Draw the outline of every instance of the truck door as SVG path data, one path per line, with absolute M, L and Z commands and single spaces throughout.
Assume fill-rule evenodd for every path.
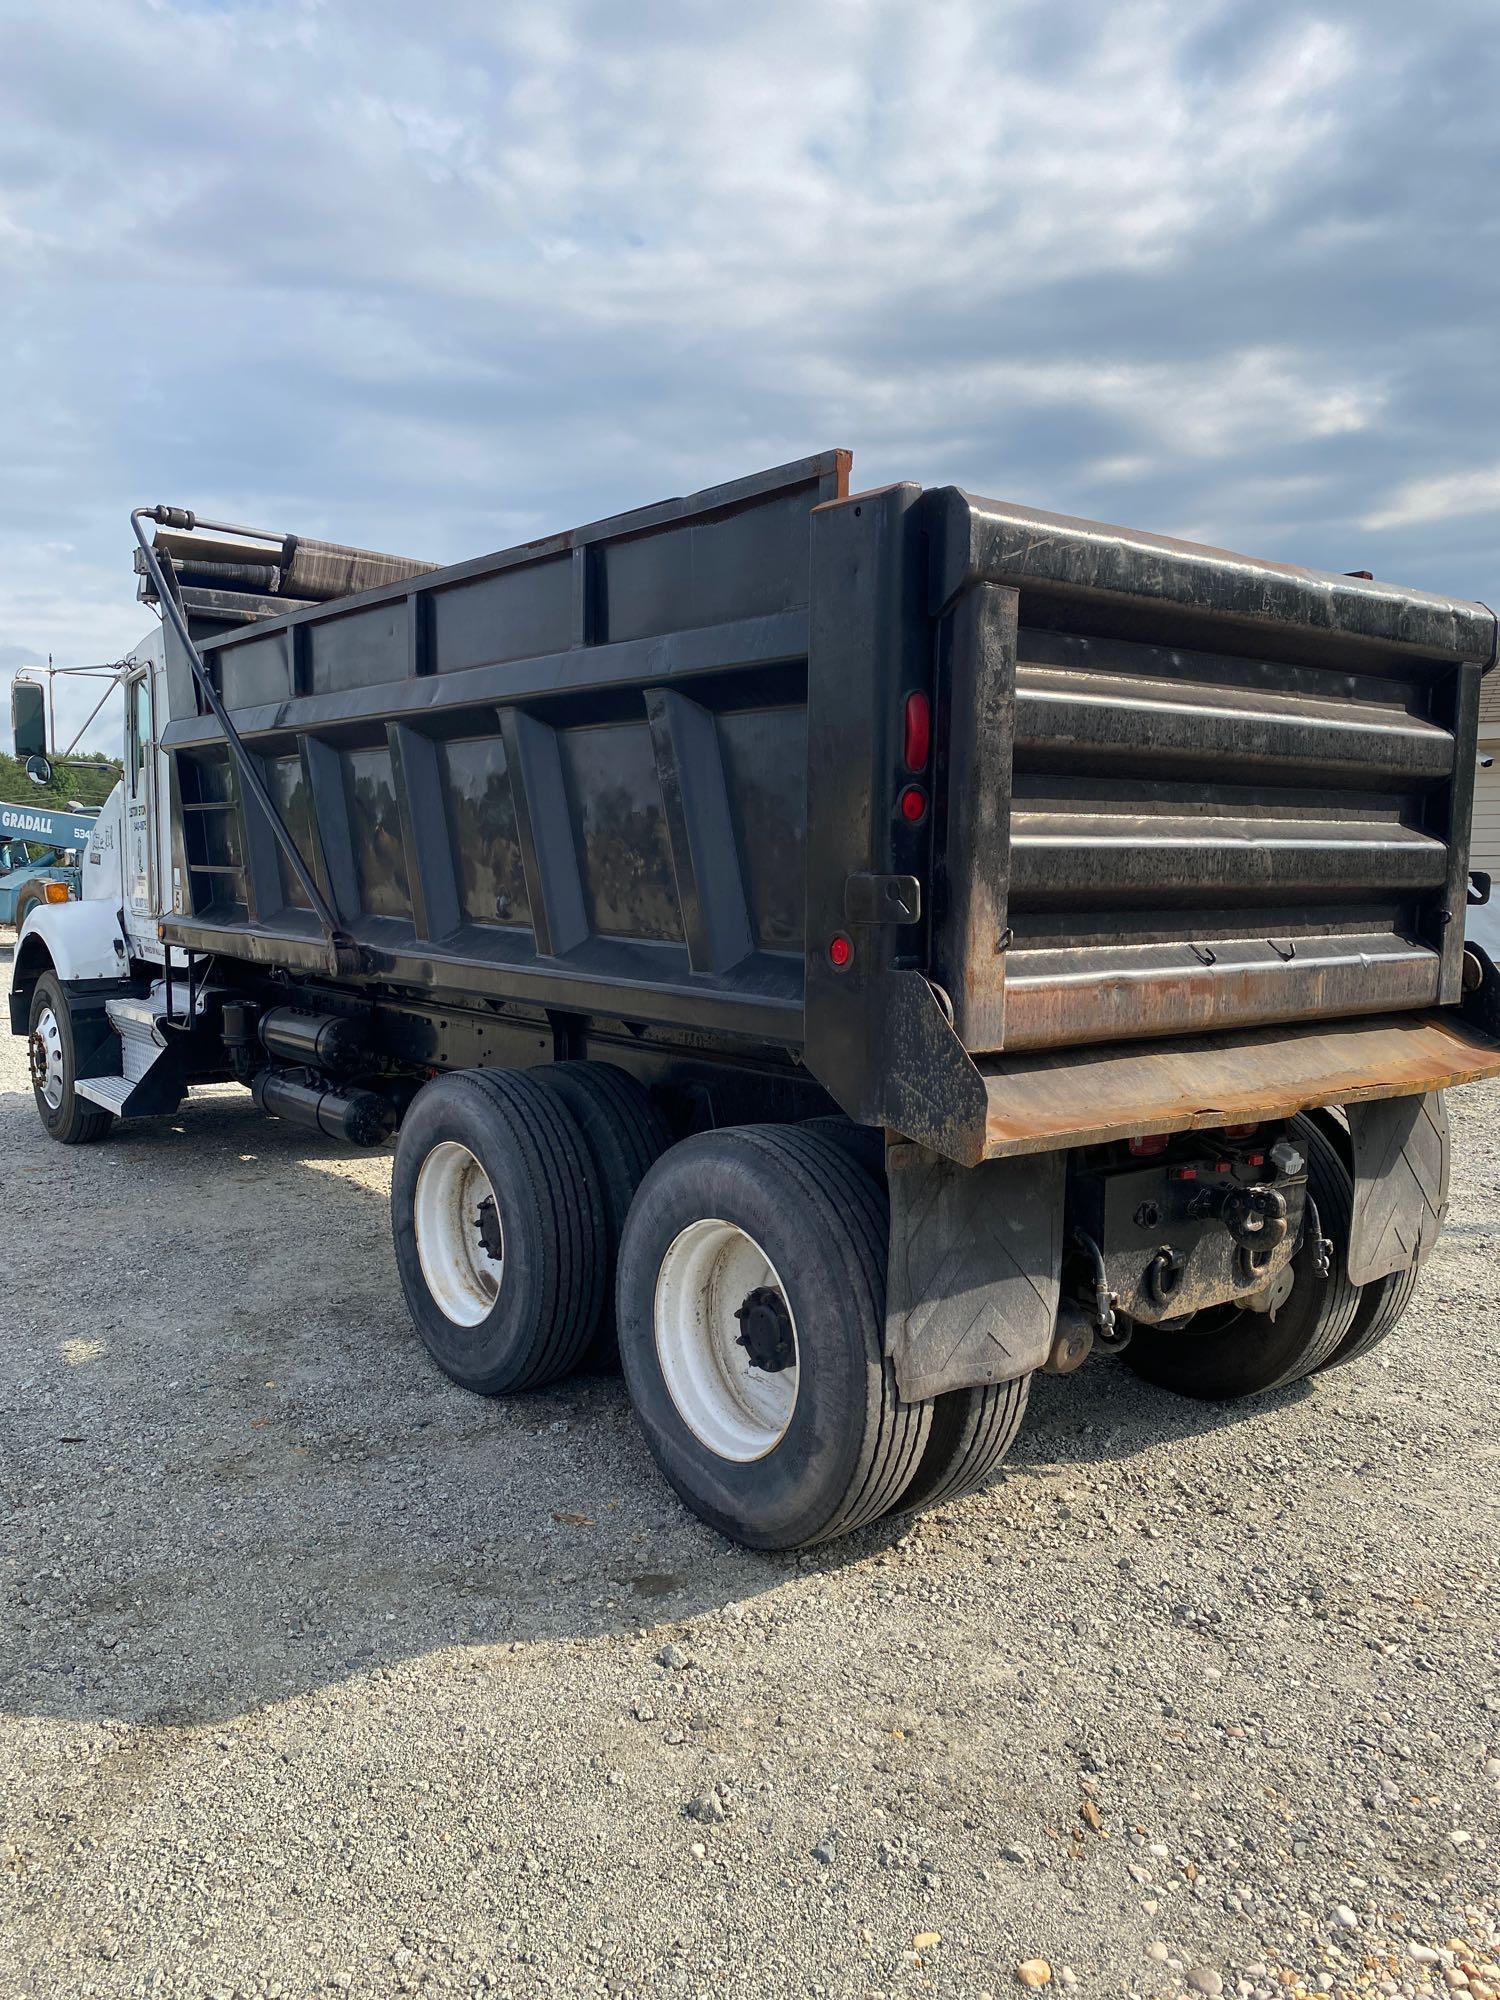
M 156 841 L 156 768 L 152 673 L 147 666 L 127 678 L 125 689 L 126 704 L 125 815 L 123 867 L 125 899 L 131 916 L 153 920 L 159 913 Z

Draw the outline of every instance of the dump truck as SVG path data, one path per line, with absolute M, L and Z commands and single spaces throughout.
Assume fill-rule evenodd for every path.
M 1396 1327 L 1443 1221 L 1450 1154 L 1444 1090 L 1500 1072 L 1500 973 L 1464 930 L 1478 693 L 1498 647 L 1495 615 L 1478 603 L 1293 567 L 910 482 L 851 494 L 848 453 L 835 452 L 449 567 L 254 532 L 165 505 L 133 514 L 140 588 L 162 620 L 129 663 L 124 783 L 102 818 L 82 901 L 32 913 L 18 942 L 11 1005 L 46 1130 L 65 1144 L 101 1140 L 117 1122 L 172 1115 L 195 1084 L 236 1080 L 265 1112 L 352 1146 L 391 1142 L 393 1257 L 418 1336 L 453 1381 L 485 1396 L 535 1390 L 615 1350 L 651 1453 L 690 1509 L 747 1546 L 794 1548 L 972 1490 L 995 1474 L 1021 1423 L 1032 1377 L 1109 1353 L 1165 1389 L 1217 1401 L 1264 1392 L 1364 1355 Z

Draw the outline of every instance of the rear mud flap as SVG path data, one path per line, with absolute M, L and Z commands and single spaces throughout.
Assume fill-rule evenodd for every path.
M 1445 1099 L 1440 1091 L 1422 1095 L 1348 1105 L 1355 1191 L 1348 1265 L 1351 1281 L 1363 1285 L 1426 1260 L 1436 1242 L 1448 1207 L 1449 1131 Z
M 908 1401 L 1009 1380 L 1039 1369 L 1051 1349 L 1059 1300 L 1066 1156 L 1061 1152 L 989 1162 L 968 1170 L 916 1144 L 892 1140 L 887 1150 L 891 1230 L 886 1340 L 899 1388 Z

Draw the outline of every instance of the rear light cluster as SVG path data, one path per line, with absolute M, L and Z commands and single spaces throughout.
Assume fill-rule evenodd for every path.
M 1129 1153 L 1134 1157 L 1141 1158 L 1157 1156 L 1166 1150 L 1170 1142 L 1171 1134 L 1161 1133 L 1160 1134 L 1140 1135 L 1132 1137 L 1127 1141 Z
M 926 692 L 918 690 L 906 695 L 902 713 L 902 760 L 905 771 L 915 779 L 927 773 L 932 753 L 932 713 L 930 699 Z M 921 825 L 928 817 L 930 801 L 926 783 L 906 781 L 898 794 L 897 805 L 902 820 L 912 828 Z M 827 960 L 833 969 L 841 972 L 849 969 L 854 959 L 854 943 L 846 933 L 838 932 L 830 938 L 826 947 Z
M 926 770 L 931 753 L 931 708 L 929 698 L 925 693 L 918 691 L 910 694 L 906 700 L 904 716 L 904 764 L 909 772 L 918 773 Z
M 1227 1176 L 1232 1170 L 1234 1162 L 1229 1158 L 1173 1166 L 1168 1171 L 1169 1180 L 1189 1182 L 1198 1180 L 1202 1174 Z M 1129 1154 L 1135 1158 L 1151 1158 L 1159 1156 L 1167 1150 L 1174 1135 L 1167 1132 L 1132 1136 L 1126 1141 Z M 1243 1141 L 1252 1137 L 1259 1128 L 1258 1124 L 1249 1123 L 1223 1127 L 1219 1136 L 1226 1140 Z M 1265 1153 L 1257 1151 L 1235 1155 L 1245 1165 L 1255 1169 L 1265 1165 Z
M 1157 1133 L 1130 1137 L 1127 1142 L 1129 1153 L 1135 1157 L 1154 1157 L 1165 1151 L 1171 1142 L 1173 1135 L 1169 1133 Z M 1260 1127 L 1255 1123 L 1224 1126 L 1219 1136 L 1227 1140 L 1240 1141 L 1251 1138 Z
M 906 697 L 903 721 L 903 762 L 908 773 L 919 774 L 926 772 L 931 756 L 931 702 L 926 692 L 914 691 Z M 899 798 L 901 816 L 908 824 L 916 825 L 922 822 L 928 812 L 928 795 L 924 785 L 910 782 L 902 788 Z

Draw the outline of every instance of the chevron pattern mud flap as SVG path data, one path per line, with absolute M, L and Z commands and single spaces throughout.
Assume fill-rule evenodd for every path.
M 966 1168 L 912 1143 L 892 1141 L 886 1151 L 892 1223 L 885 1339 L 901 1391 L 908 1401 L 1011 1379 L 1040 1368 L 1050 1349 L 1057 1317 L 1063 1237 L 1064 1153 L 1034 1154 Z
M 1426 1259 L 1437 1240 L 1447 1209 L 1449 1162 L 1449 1128 L 1444 1094 L 1435 1092 L 1349 1105 L 1348 1109 L 1355 1183 L 1352 1230 L 1348 1258 L 1350 1280 L 1364 1285 Z

